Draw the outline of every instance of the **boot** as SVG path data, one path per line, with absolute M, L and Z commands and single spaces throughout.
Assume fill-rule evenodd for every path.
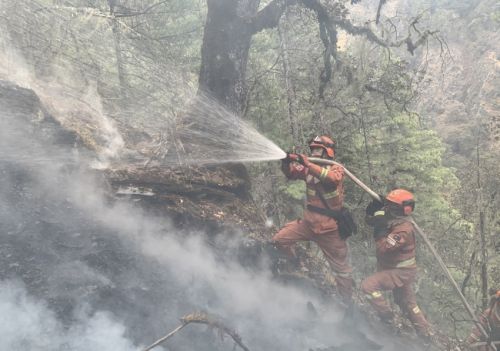
M 432 345 L 436 343 L 436 336 L 432 331 L 428 330 L 424 331 L 417 331 L 417 335 L 420 341 L 421 339 L 423 346 L 427 349 L 429 349 L 431 346 Z
M 382 312 L 378 314 L 380 319 L 383 324 L 392 329 L 397 329 L 394 318 L 394 313 L 392 312 Z

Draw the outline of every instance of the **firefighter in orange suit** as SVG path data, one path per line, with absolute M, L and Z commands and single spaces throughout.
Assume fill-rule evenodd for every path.
M 467 344 L 471 345 L 478 342 L 500 342 L 500 288 L 492 291 L 493 296 L 490 301 L 489 307 L 479 316 L 479 322 L 490 337 L 487 340 L 482 334 L 477 326 L 475 326 L 467 340 Z M 489 351 L 494 349 L 490 346 L 486 345 L 480 345 L 482 346 L 471 348 L 472 350 L 483 351 Z M 496 345 L 497 350 L 500 349 L 500 344 Z
M 416 302 L 416 297 L 412 286 L 416 278 L 415 242 L 415 235 L 410 215 L 414 211 L 415 202 L 411 192 L 401 189 L 397 189 L 390 192 L 384 199 L 384 203 L 374 200 L 367 208 L 366 222 L 373 226 L 376 245 L 377 267 L 377 273 L 365 278 L 361 285 L 361 289 L 383 322 L 392 324 L 393 313 L 383 296 L 382 291 L 392 291 L 395 301 L 400 307 L 404 314 L 409 318 L 418 334 L 423 337 L 429 338 L 430 334 L 429 325 Z
M 348 262 L 348 248 L 345 238 L 340 237 L 337 220 L 324 214 L 316 212 L 326 209 L 336 211 L 343 207 L 344 189 L 343 185 L 344 173 L 343 167 L 335 165 L 331 166 L 321 166 L 311 163 L 305 155 L 289 154 L 282 162 L 282 170 L 288 179 L 294 180 L 298 179 L 306 181 L 307 201 L 307 206 L 304 212 L 303 219 L 299 219 L 287 224 L 273 237 L 273 241 L 276 245 L 287 253 L 290 258 L 297 259 L 293 245 L 299 241 L 313 241 L 319 246 L 326 258 L 333 272 L 339 294 L 345 303 L 351 303 L 353 281 L 351 276 L 352 270 Z M 310 141 L 309 145 L 312 157 L 316 157 L 328 159 L 333 159 L 335 155 L 334 142 L 329 136 L 318 136 Z

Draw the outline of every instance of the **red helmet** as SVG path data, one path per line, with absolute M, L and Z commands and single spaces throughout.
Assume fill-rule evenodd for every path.
M 401 209 L 402 214 L 406 215 L 410 215 L 413 211 L 415 207 L 415 202 L 414 197 L 412 193 L 406 190 L 402 189 L 395 189 L 390 192 L 385 198 L 389 202 L 389 206 L 393 204 L 397 205 Z
M 312 138 L 309 143 L 309 147 L 312 151 L 312 148 L 322 148 L 330 158 L 333 158 L 335 153 L 334 149 L 335 145 L 335 141 L 333 141 L 330 137 L 326 136 L 317 136 L 313 138 Z

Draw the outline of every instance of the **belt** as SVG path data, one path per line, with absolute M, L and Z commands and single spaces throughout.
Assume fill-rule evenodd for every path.
M 337 210 L 322 208 L 318 207 L 308 204 L 306 207 L 309 211 L 321 214 L 321 215 L 329 217 L 334 219 L 338 222 L 342 220 L 343 220 L 343 215 L 341 211 Z
M 323 195 L 325 199 L 332 199 L 339 196 L 339 194 L 338 190 L 335 190 L 335 191 L 324 193 Z M 310 196 L 316 196 L 317 192 L 315 189 L 307 188 L 307 194 Z

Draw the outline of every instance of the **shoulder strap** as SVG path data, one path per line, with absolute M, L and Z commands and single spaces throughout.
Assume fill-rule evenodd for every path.
M 331 209 L 328 204 L 320 188 L 318 187 L 316 187 L 316 191 L 318 196 L 322 202 L 322 203 L 328 210 L 332 210 Z
M 321 182 L 320 182 L 316 184 L 315 183 L 316 192 L 322 203 L 326 209 L 331 210 L 331 209 L 328 204 L 323 194 L 322 189 Z

